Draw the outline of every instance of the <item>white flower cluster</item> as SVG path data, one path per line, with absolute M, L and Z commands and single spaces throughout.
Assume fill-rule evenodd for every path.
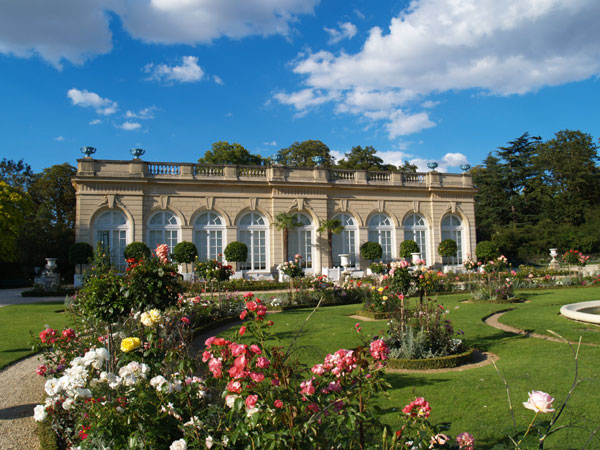
M 119 369 L 119 376 L 121 379 L 121 383 L 126 386 L 133 386 L 142 379 L 146 379 L 148 373 L 151 369 L 145 364 L 134 361 Z
M 70 410 L 77 398 L 88 398 L 92 396 L 91 390 L 86 387 L 89 379 L 89 367 L 100 370 L 109 358 L 109 354 L 106 348 L 91 349 L 82 357 L 77 357 L 72 360 L 69 367 L 65 370 L 60 378 L 51 378 L 46 381 L 45 386 L 45 390 L 48 396 L 44 405 L 39 405 L 34 408 L 34 420 L 41 421 L 46 418 L 46 407 L 53 406 L 61 399 L 63 409 Z
M 150 380 L 150 384 L 159 392 L 172 393 L 181 391 L 182 387 L 182 381 L 177 379 L 172 383 L 167 380 L 164 376 L 158 375 Z

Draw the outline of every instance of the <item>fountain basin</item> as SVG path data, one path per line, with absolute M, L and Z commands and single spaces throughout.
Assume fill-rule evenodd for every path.
M 596 324 L 600 324 L 600 300 L 593 301 L 589 301 L 570 304 L 562 306 L 559 312 L 564 316 L 574 320 Z

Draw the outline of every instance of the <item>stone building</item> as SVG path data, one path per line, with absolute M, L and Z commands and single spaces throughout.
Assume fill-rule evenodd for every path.
M 406 239 L 415 240 L 427 265 L 460 264 L 466 255 L 474 253 L 475 241 L 474 195 L 476 191 L 469 174 L 379 172 L 334 169 L 274 166 L 208 166 L 189 163 L 167 163 L 147 162 L 137 158 L 128 161 L 102 160 L 86 157 L 78 160 L 78 169 L 73 181 L 77 194 L 76 239 L 94 245 L 100 240 L 109 248 L 114 262 L 120 266 L 124 266 L 123 251 L 128 242 L 143 241 L 151 248 L 166 242 L 171 248 L 179 241 L 194 241 L 201 259 L 217 257 L 229 242 L 237 240 L 248 244 L 249 256 L 243 268 L 253 277 L 275 275 L 277 265 L 298 253 L 302 255 L 306 271 L 321 275 L 323 268 L 340 265 L 340 254 L 349 253 L 353 270 L 363 270 L 369 262 L 360 259 L 359 246 L 366 241 L 377 241 L 383 246 L 385 261 L 397 259 L 400 243 Z M 275 228 L 274 219 L 279 212 L 295 213 L 302 226 L 289 231 L 289 255 L 283 255 L 283 232 Z M 316 231 L 324 219 L 340 218 L 344 226 L 342 233 L 333 236 L 333 261 L 330 261 L 326 233 Z M 453 238 L 458 244 L 458 256 L 444 262 L 437 252 L 439 241 Z

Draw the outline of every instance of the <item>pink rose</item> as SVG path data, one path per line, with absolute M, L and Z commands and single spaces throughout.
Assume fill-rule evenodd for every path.
M 213 375 L 216 378 L 220 378 L 222 374 L 222 365 L 221 361 L 215 358 L 213 358 L 209 360 L 208 366 L 210 371 Z
M 459 445 L 459 449 L 464 450 L 473 450 L 474 448 L 474 438 L 471 434 L 467 432 L 464 432 L 456 436 L 456 441 Z
M 242 336 L 244 335 L 246 331 L 246 327 L 245 326 L 241 326 L 239 330 L 239 335 Z
M 256 372 L 252 372 L 250 373 L 250 377 L 255 383 L 259 383 L 263 381 L 265 377 L 263 373 Z
M 274 401 L 274 407 L 277 408 L 282 408 L 283 406 L 283 402 L 279 399 L 278 399 Z
M 256 404 L 258 399 L 258 395 L 257 395 L 252 394 L 247 396 L 245 402 L 246 408 L 251 409 L 253 409 L 254 408 Z
M 374 340 L 370 345 L 370 352 L 372 357 L 376 360 L 386 360 L 388 357 L 389 351 L 388 347 L 382 339 Z
M 230 392 L 237 393 L 241 393 L 242 389 L 242 386 L 240 382 L 238 381 L 230 381 L 227 386 L 227 390 Z
M 544 392 L 540 391 L 533 391 L 529 393 L 529 397 L 527 402 L 523 402 L 524 407 L 528 409 L 532 410 L 536 412 L 548 413 L 556 411 L 552 407 L 552 402 L 555 400 L 550 395 Z
M 256 354 L 262 354 L 262 351 L 258 345 L 254 344 L 253 343 L 250 347 L 251 351 Z
M 240 315 L 240 320 L 244 320 L 246 318 L 247 314 L 247 310 L 244 310 Z
M 315 393 L 315 389 L 313 385 L 312 384 L 313 379 L 314 381 L 314 377 L 310 380 L 305 381 L 300 384 L 301 389 L 300 393 L 303 394 L 311 395 Z
M 270 366 L 270 362 L 267 358 L 263 357 L 260 357 L 257 359 L 256 366 L 262 369 L 265 369 L 269 367 Z

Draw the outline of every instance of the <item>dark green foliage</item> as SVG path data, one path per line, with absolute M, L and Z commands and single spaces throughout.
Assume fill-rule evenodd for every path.
M 379 171 L 395 170 L 397 169 L 394 165 L 388 164 L 384 164 L 383 160 L 376 155 L 377 150 L 371 146 L 362 147 L 360 146 L 352 147 L 351 151 L 345 154 L 344 158 L 338 162 L 337 166 L 344 169 Z
M 360 250 L 360 254 L 362 258 L 368 260 L 373 261 L 381 258 L 383 254 L 383 250 L 381 246 L 378 242 L 366 242 L 361 245 Z
M 451 239 L 447 239 L 440 242 L 438 246 L 438 252 L 440 256 L 447 257 L 452 257 L 456 256 L 458 249 L 457 245 L 455 241 Z
M 411 240 L 404 240 L 400 245 L 400 251 L 399 253 L 401 257 L 406 258 L 410 258 L 412 253 L 419 253 L 420 251 L 418 244 L 415 241 Z
M 121 296 L 133 307 L 140 311 L 145 311 L 154 308 L 163 310 L 177 303 L 178 296 L 183 290 L 179 275 L 177 274 L 176 269 L 172 264 L 163 264 L 156 256 L 130 265 L 124 278 L 122 283 Z
M 132 242 L 125 247 L 124 254 L 124 258 L 127 259 L 133 258 L 137 260 L 145 259 L 150 258 L 151 254 L 150 250 L 146 244 L 142 242 Z
M 279 150 L 277 156 L 280 160 L 281 164 L 288 166 L 307 167 L 313 167 L 317 164 L 312 159 L 313 157 L 318 156 L 325 158 L 324 167 L 330 167 L 334 165 L 334 160 L 330 153 L 329 147 L 322 142 L 317 140 L 308 140 L 301 142 L 296 142 L 289 147 Z
M 187 264 L 192 263 L 197 256 L 197 249 L 195 245 L 191 242 L 187 241 L 182 241 L 175 245 L 172 252 L 172 257 L 174 261 L 180 264 Z
M 482 241 L 477 244 L 476 249 L 476 255 L 479 260 L 485 263 L 493 259 L 497 258 L 500 254 L 499 250 L 495 243 L 488 241 Z
M 197 161 L 201 164 L 230 165 L 263 165 L 266 161 L 259 155 L 251 154 L 248 150 L 238 143 L 230 144 L 226 141 L 219 141 L 212 144 L 211 150 L 207 150 L 202 158 Z
M 87 264 L 93 257 L 93 247 L 86 242 L 78 242 L 74 244 L 69 248 L 68 258 L 71 264 L 80 265 Z
M 89 276 L 84 286 L 80 291 L 77 302 L 81 310 L 86 317 L 100 321 L 106 324 L 116 322 L 128 315 L 133 306 L 132 299 L 121 294 L 122 282 L 122 278 L 111 269 L 103 273 L 98 272 L 93 276 Z
M 233 241 L 228 244 L 224 250 L 224 254 L 227 261 L 232 262 L 246 262 L 248 255 L 248 250 L 247 245 L 243 243 L 238 241 Z

